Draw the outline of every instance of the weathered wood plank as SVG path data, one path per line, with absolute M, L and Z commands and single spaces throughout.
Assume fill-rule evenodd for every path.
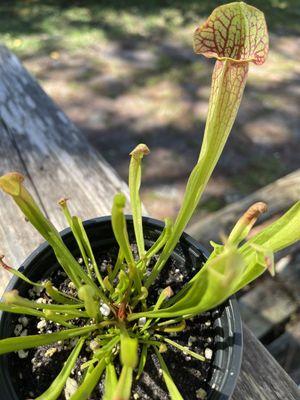
M 218 211 L 211 214 L 195 223 L 187 229 L 188 233 L 205 244 L 207 245 L 209 240 L 219 241 L 220 237 L 219 238 L 220 233 L 229 231 L 240 216 L 246 211 L 249 206 L 258 201 L 262 201 L 268 204 L 268 211 L 260 217 L 260 221 L 264 221 L 273 215 L 286 209 L 289 207 L 300 198 L 300 168 L 294 172 L 270 184 L 239 201 L 229 205 Z
M 299 290 L 300 278 L 300 259 L 290 254 L 279 259 L 275 266 L 276 273 L 274 277 L 266 275 L 263 281 L 259 282 L 247 293 L 240 297 L 239 302 L 243 320 L 255 335 L 256 337 L 261 338 L 266 334 L 291 317 L 300 307 L 300 294 Z
M 285 332 L 270 344 L 267 347 L 268 351 L 277 359 L 284 368 L 291 376 L 294 379 L 298 382 L 300 381 L 300 367 L 299 363 L 300 357 L 300 321 L 292 321 L 287 327 Z
M 28 178 L 26 184 L 33 193 L 37 199 L 42 199 L 41 205 L 59 230 L 67 226 L 56 202 L 62 197 L 71 198 L 70 207 L 84 219 L 109 214 L 114 194 L 121 190 L 128 195 L 127 185 L 119 178 L 113 169 L 88 143 L 76 127 L 52 101 L 23 67 L 17 58 L 4 47 L 0 47 L 0 115 L 1 119 L 0 130 L 0 138 L 1 174 L 14 170 L 24 173 Z M 8 256 L 8 261 L 15 265 L 21 263 L 24 259 L 41 241 L 38 235 L 24 220 L 18 213 L 10 198 L 1 194 L 1 226 L 0 234 L 1 252 Z M 4 286 L 7 281 L 7 274 L 0 271 L 0 286 Z
M 30 225 L 26 223 L 23 215 L 16 208 L 10 198 L 1 192 L 0 195 L 0 253 L 8 256 L 8 261 L 13 265 L 18 266 L 21 261 L 26 257 L 28 253 L 34 249 L 42 240 L 37 232 L 34 232 Z M 26 170 L 20 159 L 19 155 L 12 143 L 8 134 L 3 127 L 2 123 L 0 121 L 0 174 L 2 175 L 5 171 L 13 169 L 18 170 L 26 175 Z M 1 285 L 3 286 L 9 277 L 8 273 L 4 270 L 0 268 L 0 296 L 1 294 Z M 28 180 L 28 188 L 35 194 L 35 189 L 30 180 Z
M 289 316 L 297 310 L 298 304 L 282 284 L 272 277 L 267 277 L 263 282 L 259 282 L 254 288 L 240 298 L 239 303 L 243 320 L 255 335 L 256 337 L 261 338 L 270 331 L 275 326 L 288 319 Z
M 242 367 L 237 386 L 233 395 L 232 400 L 300 400 L 300 392 L 296 385 L 259 341 L 255 337 L 248 328 L 244 325 L 244 336 L 245 348 L 243 358 Z
M 27 72 L 16 57 L 5 48 L 0 47 L 0 115 L 11 136 L 30 177 L 43 201 L 44 206 L 57 226 L 61 228 L 65 226 L 64 218 L 57 206 L 57 201 L 62 197 L 72 198 L 71 205 L 85 219 L 109 213 L 113 196 L 117 191 L 121 190 L 127 193 L 127 187 L 102 157 L 89 144 L 75 126 L 44 92 L 38 84 Z

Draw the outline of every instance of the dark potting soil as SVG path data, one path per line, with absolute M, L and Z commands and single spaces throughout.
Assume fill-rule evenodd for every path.
M 207 361 L 203 362 L 184 354 L 176 348 L 169 346 L 167 352 L 162 354 L 172 377 L 184 400 L 202 399 L 203 394 L 209 389 L 208 384 L 214 349 L 214 339 L 213 322 L 211 313 L 206 313 L 187 321 L 187 327 L 183 332 L 168 334 L 164 334 L 181 345 L 188 346 L 196 353 L 206 355 Z M 35 398 L 47 389 L 58 374 L 76 342 L 76 338 L 70 340 L 15 353 L 9 354 L 9 362 L 12 373 L 13 384 L 18 395 L 22 400 Z M 133 380 L 132 399 L 159 400 L 168 400 L 169 396 L 162 376 L 162 372 L 156 355 L 149 348 L 146 366 L 142 375 L 138 381 Z M 152 304 L 156 301 L 159 291 L 170 285 L 175 294 L 196 272 L 196 267 L 189 264 L 181 264 L 179 268 L 177 263 L 171 258 L 163 270 L 157 283 L 153 285 L 148 298 L 148 304 Z M 18 336 L 21 328 L 21 335 L 56 332 L 63 328 L 54 323 L 44 322 L 34 317 L 16 315 L 14 321 L 14 328 Z M 75 294 L 75 289 L 63 271 L 57 270 L 51 276 L 52 283 L 66 294 Z M 80 365 L 91 358 L 91 350 L 87 345 L 82 351 L 72 372 L 70 384 L 80 384 L 83 373 L 80 369 Z M 104 254 L 99 253 L 96 258 L 101 271 L 105 271 L 107 266 L 115 262 L 117 248 L 112 248 Z M 103 376 L 90 398 L 92 400 L 100 400 L 103 396 Z M 42 302 L 50 300 L 45 292 L 37 293 L 31 289 L 28 294 L 34 299 Z M 64 391 L 58 400 L 67 400 Z M 84 325 L 82 321 L 78 320 L 73 323 L 79 326 Z M 117 365 L 117 373 L 121 367 Z

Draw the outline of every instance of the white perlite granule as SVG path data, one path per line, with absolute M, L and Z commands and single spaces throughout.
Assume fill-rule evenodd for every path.
M 69 400 L 71 396 L 75 393 L 78 387 L 78 385 L 75 379 L 69 377 L 66 382 L 65 389 L 64 388 L 64 393 L 66 400 Z
M 139 318 L 138 322 L 138 326 L 142 327 L 143 326 L 145 325 L 146 321 L 146 317 L 142 317 L 140 318 Z
M 94 351 L 93 352 L 97 350 L 98 348 L 99 350 L 100 345 L 98 341 L 94 340 L 91 340 L 90 345 L 89 343 L 90 350 Z
M 197 390 L 196 393 L 196 398 L 201 400 L 205 400 L 207 396 L 207 392 L 203 389 L 201 388 Z
M 42 319 L 38 322 L 37 327 L 40 331 L 41 330 L 46 327 L 47 323 L 45 319 Z
M 46 304 L 47 302 L 48 301 L 44 298 L 41 297 L 39 298 L 35 301 L 39 304 Z
M 18 357 L 21 359 L 23 359 L 27 357 L 29 353 L 28 351 L 20 350 L 18 352 Z
M 213 352 L 210 348 L 206 348 L 205 351 L 205 358 L 209 360 L 212 358 Z
M 100 307 L 100 311 L 102 315 L 107 317 L 108 315 L 109 317 L 110 311 L 111 311 L 109 306 L 107 304 L 103 303 Z
M 71 281 L 68 283 L 68 287 L 71 289 L 76 289 L 76 288 L 75 284 Z
M 52 357 L 54 353 L 58 352 L 57 351 L 57 348 L 53 347 L 48 349 L 47 350 L 45 353 L 45 357 Z

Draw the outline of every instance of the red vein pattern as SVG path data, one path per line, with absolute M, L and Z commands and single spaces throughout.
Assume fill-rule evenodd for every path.
M 192 215 L 199 201 L 224 147 L 236 117 L 246 82 L 249 63 L 264 64 L 268 51 L 268 38 L 267 29 L 263 13 L 255 8 L 242 3 L 232 3 L 216 8 L 206 22 L 195 31 L 194 38 L 194 49 L 197 54 L 202 54 L 207 57 L 213 57 L 217 58 L 212 78 L 212 85 L 208 113 L 203 140 L 198 162 L 189 179 L 182 207 L 175 222 L 172 234 L 167 243 L 159 260 L 147 281 L 148 285 L 152 283 L 165 264 L 184 229 L 186 223 Z
M 195 31 L 194 36 L 194 49 L 197 54 L 201 54 L 209 58 L 226 59 L 230 59 L 234 62 L 247 62 L 251 61 L 257 64 L 262 64 L 265 62 L 269 46 L 267 28 L 263 13 L 257 9 L 242 2 L 228 4 L 221 6 L 214 10 L 206 22 Z
M 213 135 L 209 135 L 205 138 L 208 142 L 213 139 L 215 148 L 220 147 L 221 150 L 224 139 L 228 136 L 233 124 L 241 101 L 248 74 L 248 62 L 234 63 L 226 61 L 221 61 L 217 60 L 213 73 L 212 81 L 211 96 L 209 106 L 209 110 L 207 118 L 206 128 L 215 133 Z M 206 148 L 210 149 L 210 145 Z
M 235 119 L 240 103 L 246 82 L 248 72 L 249 62 L 257 64 L 264 64 L 268 51 L 268 34 L 264 14 L 257 9 L 242 2 L 234 2 L 216 8 L 206 22 L 194 32 L 194 49 L 197 54 L 202 54 L 207 57 L 213 57 L 217 58 L 212 78 L 212 86 L 204 139 L 204 144 L 200 157 L 205 155 L 212 160 L 214 156 L 216 161 L 227 139 Z

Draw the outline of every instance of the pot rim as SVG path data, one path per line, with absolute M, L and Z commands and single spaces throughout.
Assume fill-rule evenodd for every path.
M 223 313 L 225 313 L 228 325 L 229 339 L 233 339 L 228 344 L 229 354 L 225 368 L 223 367 L 225 355 L 224 349 L 221 348 L 214 351 L 214 360 L 212 365 L 213 371 L 211 375 L 210 382 L 211 393 L 209 393 L 208 400 L 226 400 L 230 399 L 236 385 L 241 366 L 243 349 L 243 337 L 242 322 L 237 301 L 234 295 L 225 303 Z M 31 253 L 20 266 L 18 270 L 24 272 L 36 258 L 40 256 L 50 248 L 49 242 L 44 241 L 34 250 Z M 183 232 L 180 239 L 195 248 L 207 259 L 209 254 L 208 250 L 187 233 Z M 109 223 L 111 220 L 111 215 L 93 218 L 83 221 L 84 227 L 91 227 L 95 225 Z M 151 225 L 155 229 L 163 230 L 164 224 L 162 221 L 149 217 L 143 216 L 143 224 Z M 12 276 L 4 291 L 12 290 L 20 279 L 16 276 Z M 62 238 L 71 233 L 70 226 L 59 232 Z M 215 323 L 215 327 L 222 328 L 221 317 L 217 316 Z M 132 215 L 126 215 L 126 221 L 132 223 L 133 220 Z M 0 325 L 4 312 L 0 311 Z M 221 336 L 216 334 L 214 339 L 218 338 L 223 342 Z

